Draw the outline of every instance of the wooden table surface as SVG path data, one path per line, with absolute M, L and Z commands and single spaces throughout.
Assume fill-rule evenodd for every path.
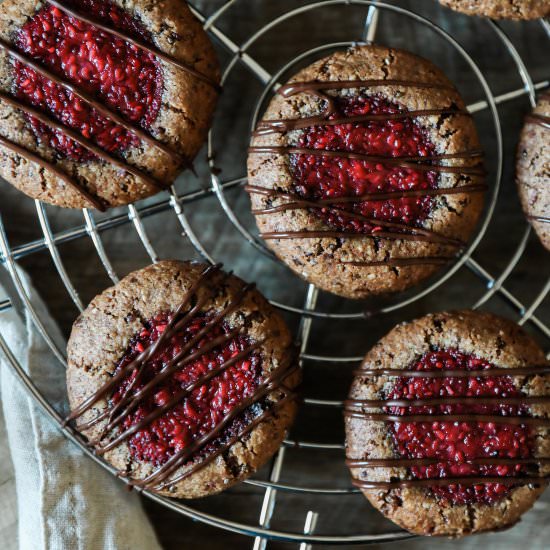
M 464 269 L 430 295 L 394 312 L 358 322 L 314 321 L 310 347 L 313 353 L 361 355 L 395 323 L 436 310 L 472 306 L 487 288 L 468 269 Z M 260 288 L 268 297 L 300 307 L 306 287 L 283 267 L 268 262 L 247 245 L 229 223 L 214 198 L 199 203 L 193 203 L 185 208 L 191 225 L 214 257 L 220 259 L 246 279 L 258 281 Z M 501 189 L 487 233 L 473 256 L 491 275 L 502 273 L 520 242 L 526 225 L 518 203 L 513 177 L 514 149 L 522 118 L 529 108 L 525 97 L 518 98 L 500 108 L 504 139 L 504 170 Z M 249 52 L 269 71 L 275 72 L 291 57 L 310 48 L 331 42 L 360 40 L 366 8 L 339 5 L 313 12 L 286 22 L 255 43 Z M 390 2 L 398 6 L 414 8 L 452 34 L 477 61 L 496 95 L 522 86 L 508 52 L 485 21 L 456 14 L 429 0 Z M 253 106 L 263 87 L 239 63 L 229 77 L 217 115 L 214 142 L 217 163 L 222 169 L 222 180 L 243 176 L 247 133 Z M 320 513 L 320 530 L 344 533 L 373 531 L 391 527 L 358 496 L 306 499 L 280 494 L 272 524 L 274 528 L 299 530 L 309 507 Z M 405 19 L 383 12 L 376 42 L 410 49 L 434 60 L 450 75 L 470 104 L 484 95 L 467 63 L 434 33 Z M 197 548 L 215 550 L 252 547 L 252 540 L 192 521 L 149 502 L 144 503 L 165 549 Z M 487 549 L 546 548 L 550 535 L 549 494 L 545 495 L 519 525 L 509 532 L 459 541 L 423 540 L 398 543 L 408 549 L 439 547 L 472 548 L 484 545 Z M 345 486 L 349 483 L 340 454 L 288 450 L 283 481 L 312 486 Z M 239 43 L 272 18 L 302 3 L 294 0 L 238 0 L 219 21 L 220 28 Z M 66 268 L 85 303 L 110 283 L 88 238 L 68 242 L 60 248 Z M 22 258 L 22 265 L 28 270 L 62 328 L 67 332 L 77 313 L 57 275 L 47 251 Z M 548 279 L 550 258 L 532 235 L 525 252 L 505 283 L 508 290 L 529 305 Z M 34 203 L 2 182 L 0 210 L 13 247 L 41 237 Z M 549 42 L 538 22 L 502 24 L 528 65 L 535 82 L 549 78 Z M 244 485 L 220 496 L 193 503 L 199 510 L 256 523 L 264 491 Z M 0 421 L 0 549 L 16 548 L 16 525 L 14 483 L 4 429 Z M 193 247 L 181 237 L 182 229 L 172 211 L 149 216 L 144 224 L 161 257 L 196 258 Z M 101 234 L 118 274 L 124 274 L 150 261 L 136 234 L 128 224 Z M 307 365 L 305 376 L 305 391 L 322 399 L 340 399 L 344 397 L 351 377 L 351 367 L 334 364 Z M 342 441 L 341 416 L 304 408 L 292 436 L 309 440 L 332 442 Z M 492 186 L 495 172 L 495 140 L 488 111 L 476 117 L 487 153 Z M 47 208 L 54 232 L 83 224 L 80 212 Z M 375 310 L 381 301 L 357 305 L 321 294 L 318 308 L 329 311 Z M 253 226 L 244 192 L 234 191 L 226 195 L 247 228 Z M 179 192 L 208 185 L 202 152 L 198 165 L 199 178 L 184 176 L 177 186 Z M 482 307 L 518 319 L 518 312 L 497 294 Z M 212 13 L 223 1 L 206 0 L 196 3 L 207 13 Z M 550 323 L 550 310 L 547 299 L 536 312 L 541 320 Z M 271 542 L 267 548 L 298 548 L 294 545 Z M 548 350 L 550 343 L 534 330 L 533 333 Z M 288 315 L 289 322 L 296 331 L 299 318 Z M 227 64 L 228 57 L 220 47 L 220 57 Z M 144 202 L 153 204 L 158 198 Z

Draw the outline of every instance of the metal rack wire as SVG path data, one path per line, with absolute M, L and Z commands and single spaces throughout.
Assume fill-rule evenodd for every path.
M 229 0 L 207 18 L 197 10 L 193 10 L 208 32 L 230 54 L 221 79 L 226 83 L 236 67 L 243 67 L 264 86 L 253 110 L 250 127 L 255 126 L 265 104 L 285 74 L 304 61 L 316 58 L 333 49 L 375 40 L 380 14 L 390 12 L 441 37 L 470 68 L 485 96 L 467 107 L 471 113 L 490 111 L 492 132 L 495 144 L 493 177 L 488 206 L 476 237 L 462 256 L 433 282 L 399 301 L 386 303 L 376 311 L 377 316 L 393 312 L 427 296 L 463 269 L 471 271 L 487 289 L 472 307 L 480 307 L 496 294 L 510 304 L 519 315 L 518 324 L 529 324 L 550 342 L 550 328 L 536 316 L 536 311 L 550 291 L 550 279 L 528 305 L 523 303 L 504 285 L 524 254 L 530 230 L 527 224 L 519 244 L 498 276 L 494 276 L 471 256 L 482 240 L 492 219 L 499 193 L 503 158 L 503 144 L 498 106 L 524 95 L 534 107 L 536 90 L 549 87 L 550 81 L 533 82 L 521 57 L 509 38 L 497 23 L 487 20 L 488 31 L 503 44 L 523 84 L 520 88 L 495 96 L 477 64 L 454 38 L 431 21 L 415 13 L 395 5 L 373 0 L 328 0 L 309 3 L 282 14 L 253 33 L 244 43 L 237 44 L 218 27 L 220 20 L 238 0 Z M 132 226 L 152 263 L 160 258 L 143 222 L 144 218 L 155 215 L 175 215 L 183 235 L 202 258 L 213 264 L 215 260 L 192 227 L 185 210 L 190 204 L 212 195 L 216 197 L 230 224 L 252 248 L 269 259 L 277 261 L 261 240 L 249 231 L 233 209 L 228 194 L 240 189 L 245 182 L 245 177 L 221 180 L 215 158 L 216 124 L 208 137 L 208 165 L 210 173 L 210 187 L 179 194 L 174 186 L 168 194 L 145 206 L 130 205 L 124 213 L 110 214 L 98 221 L 90 210 L 83 210 L 83 224 L 56 233 L 52 230 L 45 206 L 36 200 L 36 212 L 43 235 L 41 239 L 12 247 L 0 216 L 0 243 L 1 261 L 9 273 L 17 295 L 0 302 L 0 312 L 21 305 L 31 317 L 35 326 L 59 361 L 61 367 L 66 367 L 65 355 L 48 332 L 30 300 L 16 266 L 16 260 L 47 250 L 69 296 L 80 312 L 84 306 L 76 287 L 64 266 L 59 248 L 61 244 L 78 239 L 90 239 L 109 279 L 115 284 L 119 279 L 102 240 L 102 233 L 123 226 Z M 210 525 L 254 537 L 253 549 L 264 549 L 271 538 L 300 544 L 300 550 L 306 550 L 312 543 L 339 544 L 374 543 L 399 540 L 411 536 L 402 531 L 350 534 L 344 533 L 316 534 L 317 518 L 316 499 L 326 496 L 358 493 L 355 488 L 338 486 L 314 487 L 280 482 L 288 447 L 342 453 L 343 444 L 287 440 L 274 458 L 267 480 L 251 479 L 245 483 L 264 492 L 257 524 L 243 523 L 204 512 L 192 505 L 172 500 L 144 491 L 147 497 L 175 511 Z M 293 18 L 318 9 L 339 5 L 353 6 L 364 10 L 364 33 L 354 41 L 325 44 L 301 53 L 272 74 L 248 52 L 262 36 Z M 362 357 L 313 354 L 307 350 L 314 320 L 333 319 L 363 321 L 374 313 L 362 311 L 347 313 L 317 309 L 318 290 L 309 284 L 302 307 L 274 301 L 276 307 L 300 318 L 301 361 L 303 366 L 312 361 L 333 364 L 358 362 Z M 0 347 L 15 372 L 29 392 L 65 435 L 92 459 L 114 474 L 114 469 L 91 451 L 78 433 L 62 425 L 62 416 L 45 398 L 0 335 Z M 308 497 L 302 533 L 271 529 L 271 521 L 281 490 Z M 341 415 L 342 401 L 306 397 L 303 407 L 323 407 Z M 540 22 L 550 39 L 550 27 L 546 21 Z

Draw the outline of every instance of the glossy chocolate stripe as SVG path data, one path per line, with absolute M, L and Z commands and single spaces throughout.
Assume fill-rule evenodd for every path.
M 141 140 L 162 151 L 176 161 L 188 164 L 178 152 L 171 149 L 134 124 L 125 119 L 102 102 L 96 100 L 93 96 L 74 84 L 66 80 L 50 71 L 45 67 L 28 57 L 0 39 L 0 49 L 4 50 L 12 57 L 36 71 L 46 78 L 60 85 L 69 90 L 75 95 L 106 117 L 141 139 Z
M 386 468 L 399 467 L 426 466 L 438 464 L 456 464 L 485 465 L 532 465 L 536 466 L 550 464 L 550 457 L 509 458 L 493 457 L 486 457 L 466 458 L 460 461 L 450 461 L 445 459 L 429 458 L 406 458 L 396 457 L 394 458 L 378 458 L 356 459 L 346 459 L 345 464 L 351 468 Z
M 320 231 L 300 231 L 278 232 L 271 232 L 261 233 L 262 238 L 266 240 L 275 239 L 289 239 L 312 238 L 351 238 L 355 239 L 364 238 L 380 238 L 400 240 L 405 240 L 431 242 L 443 242 L 451 246 L 462 247 L 464 243 L 450 239 L 442 241 L 438 240 L 434 240 L 433 236 L 391 232 L 378 231 L 370 233 L 355 233 L 339 231 L 322 230 Z
M 173 324 L 168 326 L 153 345 L 147 348 L 151 350 L 145 358 L 139 361 L 137 365 L 137 374 L 125 390 L 121 397 L 120 401 L 107 411 L 109 418 L 109 423 L 105 426 L 104 431 L 112 428 L 111 423 L 120 409 L 123 408 L 130 397 L 130 393 L 133 389 L 140 381 L 148 361 L 166 340 L 172 337 L 178 331 L 195 319 L 208 299 L 208 296 L 202 296 L 196 303 L 183 317 Z M 182 308 L 178 307 L 172 318 L 176 319 L 181 312 Z
M 501 424 L 524 425 L 529 425 L 542 427 L 546 426 L 550 426 L 550 418 L 537 418 L 525 416 L 509 416 L 482 414 L 432 414 L 395 415 L 376 413 L 365 413 L 358 410 L 346 408 L 343 414 L 348 417 L 362 419 L 366 421 L 407 423 L 416 422 L 479 422 Z
M 438 397 L 423 399 L 380 399 L 376 400 L 362 399 L 350 399 L 345 401 L 345 405 L 351 407 L 388 407 L 392 406 L 399 407 L 424 406 L 467 404 L 479 405 L 486 404 L 512 404 L 516 405 L 527 404 L 537 404 L 550 403 L 550 396 L 523 396 L 519 397 L 503 396 L 476 396 L 472 397 L 464 396 L 448 396 L 446 397 Z
M 298 366 L 288 369 L 285 365 L 273 371 L 263 384 L 257 387 L 253 395 L 243 400 L 238 406 L 234 408 L 208 433 L 196 440 L 188 447 L 180 451 L 174 455 L 164 464 L 144 479 L 136 480 L 132 480 L 132 484 L 140 487 L 151 488 L 163 481 L 177 469 L 196 452 L 210 442 L 231 422 L 240 414 L 244 412 L 248 407 L 258 401 L 266 395 L 277 388 L 284 379 L 297 370 Z
M 430 83 L 407 80 L 389 79 L 365 79 L 361 80 L 323 81 L 292 82 L 282 86 L 276 92 L 284 97 L 290 97 L 302 92 L 308 92 L 320 90 L 377 87 L 392 86 L 443 89 L 457 90 L 452 85 L 439 83 Z
M 223 420 L 210 432 L 198 440 L 194 442 L 188 452 L 184 449 L 181 453 L 181 455 L 168 470 L 167 472 L 161 472 L 158 476 L 154 474 L 154 478 L 147 483 L 145 479 L 137 485 L 141 487 L 151 488 L 166 480 L 172 473 L 180 467 L 196 452 L 209 443 L 235 419 L 251 405 L 259 401 L 271 392 L 277 390 L 285 379 L 296 371 L 299 367 L 295 367 L 291 369 L 286 369 L 281 373 L 272 373 L 273 377 L 268 378 L 268 382 L 258 387 L 253 395 L 244 401 L 237 407 L 229 412 Z M 175 483 L 175 479 L 166 481 L 162 486 L 169 486 Z
M 237 362 L 245 358 L 261 346 L 264 342 L 257 342 L 221 364 L 220 366 L 209 371 L 172 397 L 169 401 L 162 406 L 155 409 L 148 415 L 132 426 L 118 435 L 115 439 L 95 449 L 100 455 L 114 448 L 131 436 L 144 428 L 177 405 L 193 391 L 216 376 L 222 373 L 228 368 Z
M 158 384 L 184 366 L 217 346 L 228 342 L 240 333 L 241 327 L 235 328 L 228 333 L 214 339 L 203 346 L 187 357 L 183 357 L 198 342 L 240 304 L 246 293 L 253 288 L 255 284 L 247 284 L 240 290 L 232 301 L 221 311 L 217 314 L 183 346 L 179 353 L 168 362 L 165 367 L 150 380 L 146 385 L 133 395 L 126 392 L 118 404 L 120 408 L 127 404 L 128 406 L 116 419 L 111 412 L 108 425 L 104 427 L 102 436 L 109 430 L 115 427 L 132 411 L 139 405 L 142 400 L 153 392 Z M 194 314 L 186 321 L 182 320 L 180 324 L 182 326 L 194 318 Z M 204 304 L 196 305 L 190 313 L 201 308 Z M 140 366 L 144 367 L 146 360 Z
M 173 357 L 159 373 L 133 396 L 132 399 L 141 399 L 147 396 L 154 388 L 159 383 L 191 361 L 198 358 L 204 353 L 213 349 L 217 346 L 228 342 L 237 336 L 243 327 L 235 327 L 229 333 L 221 335 L 199 348 L 193 353 L 185 358 L 185 354 L 197 343 L 239 306 L 247 292 L 254 288 L 255 284 L 247 284 L 242 288 L 234 299 L 222 310 L 211 319 L 209 319 L 205 326 L 190 339 L 175 357 Z
M 310 201 L 314 200 L 317 207 L 328 205 L 343 203 L 357 203 L 366 201 L 397 200 L 402 198 L 413 197 L 448 195 L 467 193 L 483 192 L 487 190 L 488 186 L 484 184 L 472 184 L 459 187 L 451 188 L 427 189 L 412 190 L 389 192 L 376 192 L 353 196 L 346 196 L 327 199 L 309 199 Z M 251 194 L 258 194 L 291 199 L 297 202 L 304 200 L 301 196 L 295 193 L 278 191 L 278 190 L 251 185 L 247 185 L 243 188 Z M 277 212 L 279 207 L 271 207 L 268 212 Z
M 474 485 L 492 483 L 497 483 L 505 485 L 547 485 L 549 478 L 542 476 L 520 477 L 509 476 L 507 477 L 473 477 L 465 477 L 445 478 L 435 478 L 393 481 L 373 481 L 353 479 L 351 484 L 362 489 L 395 489 L 403 487 L 421 487 L 444 486 L 457 484 L 468 485 Z
M 137 47 L 154 55 L 169 64 L 189 73 L 204 82 L 212 86 L 216 91 L 220 91 L 221 87 L 216 81 L 196 70 L 187 64 L 162 51 L 158 48 L 106 24 L 95 18 L 84 14 L 62 3 L 55 0 L 45 0 L 46 2 L 72 16 L 119 38 Z
M 440 115 L 454 115 L 471 116 L 469 112 L 465 110 L 449 109 L 428 109 L 426 110 L 405 111 L 397 113 L 357 115 L 328 119 L 329 113 L 324 113 L 320 115 L 309 117 L 289 119 L 263 119 L 257 125 L 253 135 L 258 136 L 267 135 L 272 133 L 283 132 L 315 126 L 330 126 L 343 124 L 358 123 L 374 121 L 381 121 L 400 120 L 417 117 Z
M 459 153 L 451 155 L 437 155 L 425 157 L 388 157 L 358 153 L 354 153 L 349 151 L 335 151 L 323 149 L 315 149 L 285 146 L 252 146 L 248 148 L 248 152 L 252 154 L 298 154 L 329 157 L 340 158 L 346 158 L 370 162 L 375 162 L 422 171 L 431 171 L 441 173 L 449 173 L 467 175 L 477 175 L 481 176 L 485 175 L 485 170 L 481 168 L 471 167 L 462 167 L 427 164 L 419 164 L 422 162 L 430 162 L 434 160 L 445 159 L 449 159 L 468 158 L 469 153 Z
M 397 222 L 392 222 L 375 218 L 370 218 L 353 211 L 327 206 L 326 208 L 337 214 L 353 219 L 364 221 L 375 226 L 385 227 L 409 231 L 414 234 L 424 235 L 433 239 L 433 242 L 440 242 L 460 246 L 464 243 L 426 229 Z M 298 203 L 287 203 L 287 209 L 303 209 L 303 207 L 318 208 L 317 202 L 313 201 L 303 200 Z M 270 209 L 251 210 L 254 215 L 266 215 L 272 213 Z
M 133 369 L 137 369 L 137 373 L 134 379 L 128 386 L 122 395 L 119 402 L 111 408 L 107 408 L 101 413 L 88 422 L 78 424 L 79 430 L 84 430 L 96 424 L 105 418 L 109 417 L 109 423 L 103 429 L 102 438 L 116 413 L 123 407 L 126 402 L 127 396 L 139 381 L 143 373 L 143 369 L 148 359 L 141 360 L 140 355 L 125 367 L 121 370 L 128 376 L 132 373 L 128 372 Z M 171 327 L 171 332 L 170 336 L 176 331 L 194 318 L 199 312 L 208 298 L 204 298 L 196 303 L 193 307 L 184 317 Z M 150 346 L 142 354 L 147 354 L 149 358 L 155 353 Z M 161 341 L 160 337 L 154 344 L 156 350 L 161 344 L 157 342 Z M 123 380 L 116 375 L 117 382 Z M 168 330 L 161 334 L 161 338 Z
M 170 360 L 162 370 L 158 373 L 142 388 L 134 394 L 130 393 L 144 369 L 148 359 L 152 356 L 152 352 L 138 364 L 139 371 L 137 376 L 124 393 L 121 400 L 112 408 L 105 411 L 89 422 L 88 426 L 93 425 L 107 416 L 109 417 L 109 421 L 103 428 L 98 438 L 91 443 L 96 446 L 103 440 L 107 433 L 116 427 L 141 404 L 143 400 L 154 392 L 158 384 L 190 362 L 195 360 L 219 346 L 229 342 L 239 334 L 243 327 L 238 327 L 226 334 L 220 336 L 207 343 L 185 358 L 186 353 L 220 322 L 239 305 L 246 294 L 255 284 L 247 284 L 241 289 L 230 303 L 187 342 L 177 355 Z M 198 302 L 186 316 L 170 328 L 170 336 L 191 321 L 201 309 L 206 299 Z M 110 449 L 115 445 L 109 445 L 109 449 L 98 449 L 98 453 Z M 126 406 L 119 414 L 115 416 L 115 412 Z M 163 334 L 168 331 L 168 326 Z M 178 311 L 182 310 L 178 306 Z
M 367 156 L 375 161 L 395 160 L 398 161 L 402 160 L 414 162 L 427 162 L 435 160 L 460 159 L 477 158 L 483 156 L 482 150 L 477 149 L 475 150 L 458 152 L 456 153 L 441 154 L 426 156 L 414 156 L 392 157 L 380 156 L 362 155 L 358 154 L 358 156 Z M 331 153 L 335 155 L 355 154 L 350 151 L 335 151 L 320 149 L 296 148 L 291 148 L 297 150 L 297 154 L 313 154 L 316 152 L 323 153 Z M 281 149 L 287 149 L 287 147 L 271 146 L 265 146 L 251 147 L 248 149 L 258 150 L 258 152 L 268 152 L 277 151 Z
M 65 419 L 64 425 L 80 416 L 95 404 L 99 400 L 103 397 L 134 368 L 147 361 L 158 349 L 167 337 L 173 333 L 172 329 L 177 322 L 177 316 L 175 313 L 170 320 L 166 328 L 157 341 L 147 348 L 132 361 L 117 373 L 112 376 L 107 383 L 106 383 L 74 409 Z M 181 312 L 189 303 L 199 288 L 207 279 L 212 274 L 220 271 L 222 264 L 216 264 L 206 268 L 200 273 L 198 278 L 185 294 L 181 302 L 176 309 L 176 313 Z
M 201 357 L 206 353 L 213 350 L 219 346 L 229 342 L 239 334 L 241 327 L 215 339 L 200 347 L 194 352 L 180 361 L 173 359 L 141 389 L 133 395 L 128 395 L 123 404 L 128 406 L 117 416 L 112 417 L 104 429 L 104 434 L 117 426 L 141 404 L 142 400 L 152 394 L 156 389 L 157 385 L 169 376 L 173 374 L 191 362 Z M 183 353 L 185 353 L 191 349 L 193 344 L 199 341 L 202 337 L 196 338 L 191 345 L 187 344 Z
M 513 368 L 494 368 L 475 370 L 455 370 L 445 369 L 416 371 L 397 369 L 368 369 L 360 368 L 353 373 L 357 376 L 382 376 L 412 378 L 443 378 L 466 377 L 489 376 L 526 376 L 545 375 L 550 374 L 550 365 L 536 366 Z
M 527 115 L 525 121 L 536 124 L 546 129 L 550 129 L 550 116 L 546 116 L 538 113 L 532 113 Z
M 260 415 L 252 420 L 242 431 L 230 438 L 227 442 L 214 452 L 205 457 L 203 460 L 195 464 L 189 469 L 183 472 L 168 482 L 163 483 L 157 487 L 158 491 L 177 483 L 195 473 L 209 464 L 216 458 L 230 449 L 232 445 L 240 441 L 246 435 L 270 416 L 274 416 L 274 414 L 288 402 L 297 399 L 298 395 L 292 392 L 288 392 L 283 398 L 271 405 L 271 407 Z
M 118 158 L 110 154 L 91 141 L 69 127 L 47 115 L 43 112 L 3 92 L 0 92 L 0 100 L 34 117 L 45 124 L 61 132 L 85 148 L 92 152 L 103 160 L 116 166 L 122 170 L 142 180 L 148 184 L 158 189 L 163 189 L 165 186 L 141 170 Z
M 100 211 L 105 211 L 105 207 L 99 198 L 96 197 L 85 189 L 85 187 L 70 177 L 54 164 L 40 157 L 34 153 L 20 145 L 7 139 L 3 136 L 0 136 L 0 144 L 10 150 L 19 155 L 30 162 L 35 163 L 42 168 L 49 171 L 78 193 L 88 201 L 90 205 Z
M 390 258 L 385 260 L 373 261 L 340 261 L 340 265 L 348 265 L 356 267 L 395 267 L 421 265 L 443 265 L 455 259 L 455 257 L 411 257 L 409 258 Z

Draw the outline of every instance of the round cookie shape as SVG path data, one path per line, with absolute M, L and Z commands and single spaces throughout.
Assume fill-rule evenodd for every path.
M 470 15 L 484 16 L 496 19 L 529 20 L 544 17 L 550 14 L 550 0 L 513 0 L 509 1 L 497 0 L 439 0 L 441 4 L 457 11 Z
M 75 322 L 68 344 L 67 386 L 71 412 L 68 418 L 102 456 L 135 486 L 175 498 L 197 498 L 218 493 L 251 475 L 273 455 L 281 444 L 294 418 L 297 409 L 295 389 L 300 379 L 296 350 L 284 321 L 254 287 L 214 266 L 190 262 L 163 261 L 133 273 L 95 298 Z
M 191 165 L 207 134 L 219 91 L 219 67 L 213 47 L 198 21 L 185 4 L 175 0 L 159 3 L 148 0 L 66 0 L 62 2 L 47 0 L 40 2 L 7 0 L 0 4 L 0 176 L 31 197 L 64 207 L 104 209 L 130 203 L 169 187 L 181 170 Z
M 356 374 L 345 408 L 347 462 L 355 484 L 374 506 L 395 523 L 415 534 L 458 537 L 479 532 L 498 530 L 514 525 L 543 492 L 550 470 L 550 366 L 538 344 L 515 323 L 490 314 L 471 311 L 430 314 L 420 319 L 397 326 L 370 350 Z
M 260 234 L 276 255 L 300 276 L 322 289 L 344 297 L 360 299 L 376 294 L 405 290 L 433 274 L 456 256 L 473 231 L 483 207 L 484 173 L 476 130 L 460 96 L 448 79 L 431 63 L 408 52 L 379 46 L 362 46 L 335 53 L 303 69 L 278 90 L 253 134 L 248 159 L 248 191 Z
M 516 181 L 523 210 L 545 248 L 550 251 L 550 149 L 548 145 L 550 136 L 550 93 L 545 93 L 540 98 L 533 112 L 526 117 L 524 126 L 521 132 L 517 151 L 516 174 Z

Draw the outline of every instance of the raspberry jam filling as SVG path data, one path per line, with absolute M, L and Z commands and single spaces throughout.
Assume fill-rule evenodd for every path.
M 246 398 L 253 395 L 260 381 L 261 371 L 261 359 L 253 352 L 235 363 L 190 393 L 191 394 L 127 440 L 133 459 L 160 466 L 175 454 L 183 450 L 200 437 L 210 433 L 217 424 Z M 237 336 L 205 353 L 159 383 L 152 393 L 140 401 L 139 406 L 120 423 L 122 431 L 134 426 L 192 383 L 249 347 L 250 343 L 245 336 Z M 158 374 L 168 362 L 180 352 L 183 346 L 209 322 L 209 317 L 204 316 L 196 318 L 166 341 L 146 364 L 139 380 L 131 390 L 133 396 Z M 147 322 L 141 332 L 134 336 L 127 351 L 120 361 L 115 372 L 127 365 L 145 349 L 155 342 L 166 328 L 171 318 L 168 314 L 160 314 Z M 236 417 L 214 441 L 208 444 L 191 458 L 204 457 L 214 451 L 227 440 L 240 432 L 257 415 L 260 404 L 255 404 Z M 211 328 L 203 338 L 186 353 L 186 357 L 212 340 L 230 332 L 229 327 L 223 322 Z M 135 369 L 117 388 L 110 399 L 110 407 L 118 403 L 138 373 Z
M 466 463 L 469 458 L 527 458 L 533 456 L 534 436 L 529 426 L 484 422 L 416 422 L 412 423 L 392 423 L 390 431 L 395 448 L 403 458 L 431 458 L 442 459 L 435 465 L 410 467 L 410 473 L 414 479 L 477 476 L 517 476 L 527 472 L 524 465 L 475 465 Z M 523 395 L 514 385 L 509 376 L 479 377 L 456 378 L 399 378 L 387 396 L 388 399 L 426 399 L 440 397 L 456 398 L 462 396 L 480 397 L 484 396 L 515 397 Z M 429 488 L 441 500 L 460 505 L 479 503 L 492 504 L 508 494 L 512 487 L 497 483 L 487 483 L 475 485 L 455 484 Z M 529 408 L 525 405 L 503 404 L 486 405 L 458 404 L 385 408 L 392 414 L 488 414 L 506 416 L 529 415 Z M 452 350 L 425 353 L 410 369 L 419 371 L 440 369 L 459 370 L 473 370 L 490 369 L 493 365 L 481 359 Z
M 95 96 L 110 108 L 120 113 L 128 120 L 146 129 L 155 121 L 160 107 L 163 84 L 161 68 L 153 55 L 134 46 L 117 37 L 79 20 L 50 5 L 46 5 L 19 30 L 15 37 L 15 48 L 44 65 L 52 72 Z M 120 153 L 140 142 L 123 127 L 112 122 L 69 91 L 17 61 L 14 65 L 14 85 L 17 96 L 90 139 L 107 152 Z M 151 42 L 151 37 L 142 25 L 121 9 L 105 0 L 72 0 L 68 3 L 78 10 L 132 36 Z M 61 156 L 81 162 L 97 158 L 93 154 L 60 132 L 46 125 L 29 115 L 27 119 L 36 136 L 56 150 Z
M 295 184 L 295 192 L 309 200 L 359 196 L 369 193 L 430 189 L 438 187 L 438 174 L 434 171 L 423 171 L 412 168 L 405 168 L 378 162 L 294 153 L 291 157 L 291 167 Z M 341 151 L 389 157 L 428 157 L 435 154 L 435 148 L 428 138 L 427 133 L 411 119 L 360 122 L 325 126 L 314 126 L 305 128 L 296 146 L 302 148 Z M 312 208 L 313 212 L 335 229 L 359 233 L 372 233 L 382 229 L 376 225 L 341 214 L 338 210 L 346 210 L 362 216 L 419 227 L 429 215 L 432 207 L 432 199 L 427 196 L 384 200 L 372 200 L 337 204 L 330 208 Z M 404 111 L 401 107 L 378 96 L 357 96 L 349 98 L 334 98 L 335 111 L 329 119 L 363 115 L 395 114 Z

